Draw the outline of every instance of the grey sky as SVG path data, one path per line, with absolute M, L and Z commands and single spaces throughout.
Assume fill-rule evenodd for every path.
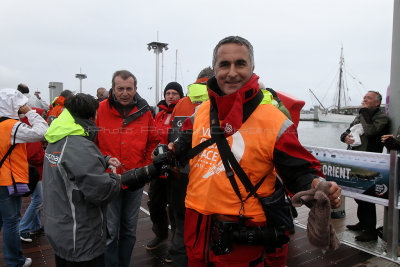
M 253 44 L 255 52 L 255 70 L 264 84 L 279 91 L 283 91 L 306 101 L 306 108 L 317 102 L 311 98 L 308 88 L 312 88 L 328 107 L 332 104 L 333 94 L 327 94 L 326 90 L 334 87 L 334 79 L 337 72 L 341 45 L 343 44 L 347 70 L 365 85 L 351 90 L 351 104 L 359 104 L 366 90 L 378 90 L 385 96 L 390 77 L 393 0 L 247 0 L 207 0 L 201 1 L 181 0 L 125 1 L 41 0 L 1 0 L 0 5 L 0 88 L 16 88 L 18 83 L 26 83 L 33 91 L 40 90 L 45 100 L 49 101 L 48 85 L 51 81 L 64 83 L 64 89 L 79 91 L 79 80 L 74 77 L 81 70 L 89 77 L 83 81 L 83 91 L 94 95 L 98 87 L 110 88 L 113 71 L 126 68 L 136 75 L 138 82 L 138 92 L 153 105 L 155 101 L 154 92 L 149 87 L 155 88 L 155 53 L 147 51 L 147 43 L 157 40 L 157 30 L 159 34 L 159 41 L 169 43 L 169 50 L 164 53 L 163 86 L 175 78 L 175 54 L 178 49 L 178 82 L 185 87 L 194 81 L 199 71 L 205 67 L 211 65 L 212 51 L 217 42 L 228 35 L 239 35 L 246 38 Z M 348 84 L 351 89 L 353 84 L 350 78 Z

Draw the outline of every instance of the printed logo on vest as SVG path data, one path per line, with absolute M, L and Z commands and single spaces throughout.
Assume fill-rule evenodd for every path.
M 227 123 L 226 124 L 224 131 L 229 134 L 233 131 L 233 129 L 232 125 L 231 125 Z
M 215 143 L 214 145 L 208 147 L 199 155 L 198 160 L 195 165 L 195 167 L 207 170 L 207 171 L 202 178 L 206 179 L 213 175 L 218 175 L 225 170 L 224 166 L 220 157 L 218 149 Z M 232 144 L 231 147 L 232 152 L 239 163 L 245 151 L 245 145 L 244 140 L 242 136 L 238 130 L 236 133 L 231 136 L 227 138 L 228 143 Z M 203 142 L 211 137 L 209 128 L 203 128 L 203 136 L 201 139 L 200 143 Z

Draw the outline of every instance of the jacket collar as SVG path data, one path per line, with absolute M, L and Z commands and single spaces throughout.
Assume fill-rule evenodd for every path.
M 234 93 L 227 95 L 224 94 L 218 85 L 215 77 L 210 78 L 207 83 L 208 91 L 209 96 L 211 100 L 211 105 L 215 103 L 219 118 L 221 127 L 224 131 L 226 136 L 229 136 L 235 133 L 241 127 L 243 119 L 243 104 L 255 97 L 260 89 L 259 88 L 258 79 L 260 78 L 255 74 L 253 74 L 249 81 L 241 88 Z
M 52 122 L 45 135 L 46 140 L 50 143 L 54 143 L 62 139 L 67 136 L 73 135 L 77 135 L 85 137 L 90 140 L 93 141 L 98 131 L 94 122 L 89 120 L 80 119 L 73 116 L 68 110 L 69 109 L 64 109 L 60 116 Z
M 180 99 L 179 99 L 175 101 L 169 105 L 167 105 L 166 101 L 164 100 L 166 99 L 162 100 L 156 105 L 159 107 L 159 108 L 167 113 L 172 113 L 174 108 L 175 108 L 176 104 L 178 103 Z

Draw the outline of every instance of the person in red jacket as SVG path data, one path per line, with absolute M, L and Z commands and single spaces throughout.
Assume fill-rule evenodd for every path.
M 126 70 L 121 70 L 115 72 L 112 78 L 112 88 L 110 89 L 108 98 L 99 103 L 97 114 L 96 124 L 100 129 L 97 136 L 96 142 L 102 154 L 114 156 L 121 162 L 121 167 L 117 168 L 117 173 L 120 174 L 129 170 L 145 166 L 151 163 L 151 154 L 158 144 L 160 140 L 148 103 L 137 92 L 137 79 L 132 73 Z M 143 191 L 143 187 L 132 192 L 124 187 L 119 194 L 112 200 L 108 207 L 107 216 L 107 229 L 108 233 L 107 244 L 107 249 L 105 255 L 106 266 L 130 266 L 130 262 L 132 251 L 136 241 L 136 229 Z
M 35 168 L 39 176 L 39 181 L 36 186 L 31 196 L 31 200 L 29 205 L 24 214 L 20 222 L 20 228 L 19 226 L 21 240 L 28 243 L 32 242 L 30 235 L 43 233 L 43 229 L 41 226 L 41 221 L 42 195 L 42 187 L 41 183 L 42 177 L 44 156 L 45 154 L 41 141 L 38 142 L 27 143 L 27 157 L 30 168 Z M 31 107 L 32 109 L 42 116 L 45 109 Z M 29 125 L 30 125 L 26 117 L 22 117 L 21 121 Z
M 51 103 L 50 108 L 47 112 L 47 118 L 46 120 L 49 125 L 51 124 L 53 120 L 57 118 L 62 112 L 64 108 L 64 103 L 67 98 L 73 95 L 73 93 L 69 90 L 66 90 L 62 91 L 59 97 L 58 97 Z
M 178 133 L 181 125 L 185 119 L 191 116 L 194 112 L 196 107 L 206 100 L 208 100 L 208 96 L 206 84 L 207 80 L 213 76 L 214 76 L 213 71 L 210 66 L 202 69 L 198 75 L 196 81 L 188 86 L 188 92 L 187 96 L 182 98 L 176 105 L 172 113 L 171 120 L 171 127 L 177 126 Z M 173 137 L 177 137 L 174 129 L 174 133 Z
M 157 248 L 163 240 L 164 241 L 168 236 L 168 217 L 166 212 L 167 202 L 167 181 L 164 175 L 160 177 L 164 179 L 155 179 L 151 180 L 148 194 L 149 198 L 148 205 L 151 219 L 153 223 L 152 229 L 155 234 L 155 238 L 153 239 L 147 244 L 146 249 L 151 250 Z M 164 100 L 162 100 L 157 104 L 160 110 L 155 117 L 156 128 L 161 138 L 161 144 L 168 144 L 168 132 L 171 127 L 170 120 L 171 122 L 171 115 L 176 104 L 183 96 L 182 86 L 176 82 L 169 82 L 164 89 Z M 172 221 L 171 224 L 174 230 L 174 222 Z M 171 220 L 173 216 L 170 216 Z

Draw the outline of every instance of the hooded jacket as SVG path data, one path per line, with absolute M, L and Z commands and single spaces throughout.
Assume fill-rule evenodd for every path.
M 93 142 L 95 133 L 95 126 L 93 122 L 74 118 L 66 108 L 58 118 L 53 121 L 45 136 L 49 144 L 45 152 L 45 158 L 43 166 L 43 191 L 44 223 L 45 233 L 56 255 L 68 261 L 78 262 L 91 260 L 104 253 L 106 246 L 106 205 L 119 192 L 120 184 L 120 179 L 118 175 L 111 173 L 106 173 L 108 158 L 104 157 Z
M 16 145 L 14 149 L 5 161 L 0 169 L 0 186 L 7 186 L 12 184 L 11 173 L 12 173 L 16 183 L 28 183 L 28 167 L 26 147 L 25 143 L 41 141 L 47 129 L 47 124 L 42 117 L 33 110 L 29 111 L 25 114 L 27 119 L 32 126 L 26 124 L 18 121 L 19 118 L 18 111 L 20 107 L 27 103 L 27 98 L 21 93 L 14 89 L 0 89 L 0 117 L 6 119 L 0 123 L 0 160 L 2 159 L 12 145 Z
M 64 109 L 64 107 L 65 97 L 61 96 L 60 96 L 55 99 L 54 100 L 50 106 L 50 108 L 47 112 L 47 123 L 50 125 L 54 119 L 55 119 L 61 114 Z

